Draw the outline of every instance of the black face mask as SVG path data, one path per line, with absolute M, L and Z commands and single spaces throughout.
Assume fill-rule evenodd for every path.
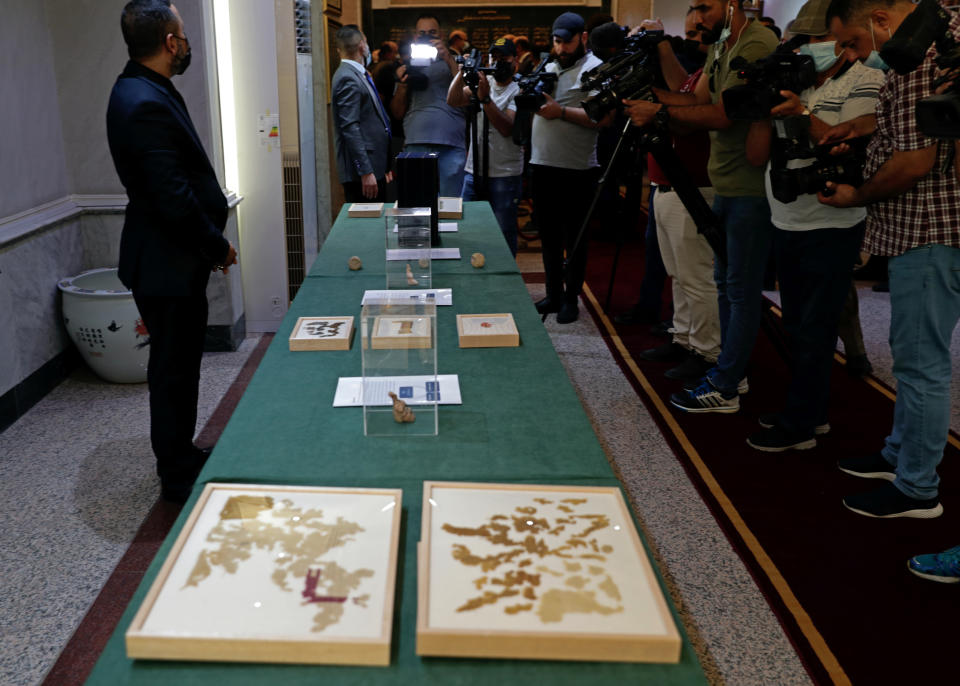
M 498 83 L 505 83 L 512 78 L 514 71 L 513 65 L 505 61 L 498 61 L 495 66 L 495 70 L 493 73 L 494 80 Z
M 178 54 L 172 65 L 172 70 L 175 75 L 182 75 L 191 64 L 192 51 L 188 42 L 186 53 L 182 57 Z

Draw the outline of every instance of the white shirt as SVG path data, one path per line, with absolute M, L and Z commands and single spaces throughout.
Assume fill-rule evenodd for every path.
M 521 176 L 523 168 L 523 148 L 514 143 L 511 136 L 504 136 L 491 124 L 489 128 L 489 154 L 488 177 L 493 178 Z M 485 75 L 490 85 L 490 97 L 494 105 L 503 112 L 516 110 L 515 97 L 519 90 L 518 84 L 512 80 L 503 86 L 498 85 L 492 75 Z M 483 149 L 483 110 L 477 114 L 476 120 L 478 145 Z M 465 171 L 474 175 L 473 160 L 473 149 L 471 141 L 465 165 Z
M 818 88 L 810 88 L 800 94 L 800 98 L 807 108 L 827 125 L 832 126 L 868 114 L 874 113 L 879 90 L 885 78 L 883 71 L 870 68 L 858 61 L 838 77 L 829 79 Z M 867 209 L 858 207 L 848 208 L 836 208 L 820 203 L 815 194 L 800 195 L 795 202 L 784 204 L 774 198 L 770 178 L 770 164 L 765 175 L 766 190 L 771 209 L 772 223 L 779 229 L 790 231 L 804 231 L 827 228 L 849 228 L 865 220 Z M 791 160 L 786 164 L 788 169 L 801 168 L 813 164 L 815 159 Z
M 585 170 L 598 166 L 596 151 L 597 131 L 559 118 L 549 120 L 535 114 L 533 118 L 531 141 L 531 164 L 535 164 L 568 169 Z M 551 62 L 544 70 L 560 74 L 552 97 L 562 106 L 580 108 L 581 102 L 591 94 L 580 90 L 582 73 L 599 65 L 603 62 L 590 52 L 568 69 L 561 71 L 558 62 Z

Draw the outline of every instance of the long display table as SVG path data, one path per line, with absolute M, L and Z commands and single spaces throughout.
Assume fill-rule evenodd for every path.
M 361 374 L 361 351 L 356 339 L 349 351 L 290 352 L 287 340 L 298 316 L 358 315 L 364 289 L 383 289 L 384 257 L 383 220 L 340 217 L 204 469 L 193 495 L 148 571 L 87 683 L 115 686 L 119 684 L 380 684 L 698 684 L 706 681 L 680 622 L 676 622 L 684 641 L 680 665 L 419 658 L 415 653 L 416 600 L 416 545 L 419 538 L 423 480 L 437 480 L 618 486 L 601 446 L 542 325 L 487 203 L 466 203 L 460 233 L 444 235 L 444 246 L 461 247 L 465 259 L 434 271 L 434 286 L 453 288 L 453 307 L 438 307 L 438 373 L 459 373 L 463 405 L 440 407 L 440 429 L 437 437 L 377 438 L 363 436 L 361 408 L 332 408 L 337 378 Z M 403 506 L 391 666 L 385 668 L 136 661 L 126 658 L 123 635 L 203 486 L 207 481 L 403 488 Z M 518 348 L 463 349 L 457 348 L 456 313 L 512 312 L 522 339 Z M 493 269 L 476 270 L 469 266 L 469 251 L 482 251 Z M 362 255 L 364 270 L 350 273 L 345 262 L 353 254 Z

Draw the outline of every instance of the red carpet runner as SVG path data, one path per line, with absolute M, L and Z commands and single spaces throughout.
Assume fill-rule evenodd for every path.
M 893 394 L 880 383 L 850 379 L 839 363 L 835 364 L 829 420 L 833 430 L 813 450 L 763 454 L 748 447 L 744 439 L 758 428 L 758 415 L 780 409 L 788 377 L 786 365 L 762 330 L 749 369 L 750 390 L 736 415 L 687 415 L 669 405 L 669 394 L 679 389 L 679 383 L 662 376 L 669 365 L 643 361 L 637 353 L 665 341 L 650 335 L 648 325 L 618 326 L 600 308 L 606 297 L 614 246 L 596 241 L 592 245 L 584 298 L 610 349 L 777 614 L 816 683 L 891 684 L 927 683 L 956 672 L 957 618 L 960 613 L 959 587 L 920 580 L 907 571 L 906 560 L 914 554 L 937 551 L 960 544 L 960 443 L 953 435 L 940 470 L 944 516 L 933 520 L 878 520 L 856 515 L 841 506 L 842 495 L 872 488 L 882 482 L 846 476 L 836 468 L 836 459 L 879 450 L 892 423 Z M 642 274 L 641 247 L 632 245 L 622 255 L 611 308 L 614 313 L 627 309 L 636 299 Z

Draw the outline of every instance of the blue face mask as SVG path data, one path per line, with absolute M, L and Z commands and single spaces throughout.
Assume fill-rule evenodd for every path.
M 812 57 L 815 64 L 815 68 L 818 73 L 824 72 L 834 66 L 839 58 L 835 53 L 835 40 L 830 42 L 812 43 L 805 44 L 799 48 L 799 53 Z
M 885 71 L 889 71 L 889 67 L 886 63 L 880 56 L 876 48 L 875 34 L 872 20 L 870 23 L 871 32 L 874 48 L 869 55 L 863 62 L 864 66 Z

